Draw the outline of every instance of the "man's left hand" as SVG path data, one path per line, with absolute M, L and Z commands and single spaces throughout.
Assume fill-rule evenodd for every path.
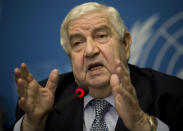
M 119 61 L 117 61 L 117 65 L 115 73 L 111 75 L 110 83 L 114 97 L 116 109 L 120 117 L 123 121 L 124 124 L 129 130 L 134 131 L 150 131 L 150 126 L 147 120 L 148 119 L 148 115 L 140 108 L 136 94 L 136 91 L 134 87 L 131 82 L 130 78 L 130 74 L 128 69 L 124 65 L 124 64 Z

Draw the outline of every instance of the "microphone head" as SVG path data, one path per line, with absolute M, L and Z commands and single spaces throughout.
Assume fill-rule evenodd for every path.
M 75 91 L 75 92 L 79 98 L 81 98 L 85 96 L 89 93 L 89 90 L 87 86 L 83 85 L 79 86 Z

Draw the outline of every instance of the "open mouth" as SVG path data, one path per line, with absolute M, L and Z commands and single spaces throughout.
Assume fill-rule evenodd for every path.
M 88 67 L 89 72 L 90 71 L 97 70 L 103 67 L 104 66 L 100 63 L 92 63 L 94 64 L 90 64 Z

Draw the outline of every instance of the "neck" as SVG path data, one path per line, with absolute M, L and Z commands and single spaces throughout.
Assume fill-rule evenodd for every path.
M 89 93 L 92 97 L 97 98 L 105 98 L 111 95 L 112 91 L 110 86 L 103 88 L 95 88 L 89 87 Z

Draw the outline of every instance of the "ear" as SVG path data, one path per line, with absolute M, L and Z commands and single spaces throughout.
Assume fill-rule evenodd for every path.
M 67 53 L 68 56 L 71 61 L 71 54 L 69 53 Z
M 125 47 L 126 55 L 127 61 L 129 59 L 130 53 L 131 43 L 132 45 L 132 40 L 131 36 L 129 32 L 125 32 L 123 40 L 123 43 Z
M 66 50 L 66 53 L 70 60 L 71 60 L 71 50 L 68 46 L 67 52 Z

